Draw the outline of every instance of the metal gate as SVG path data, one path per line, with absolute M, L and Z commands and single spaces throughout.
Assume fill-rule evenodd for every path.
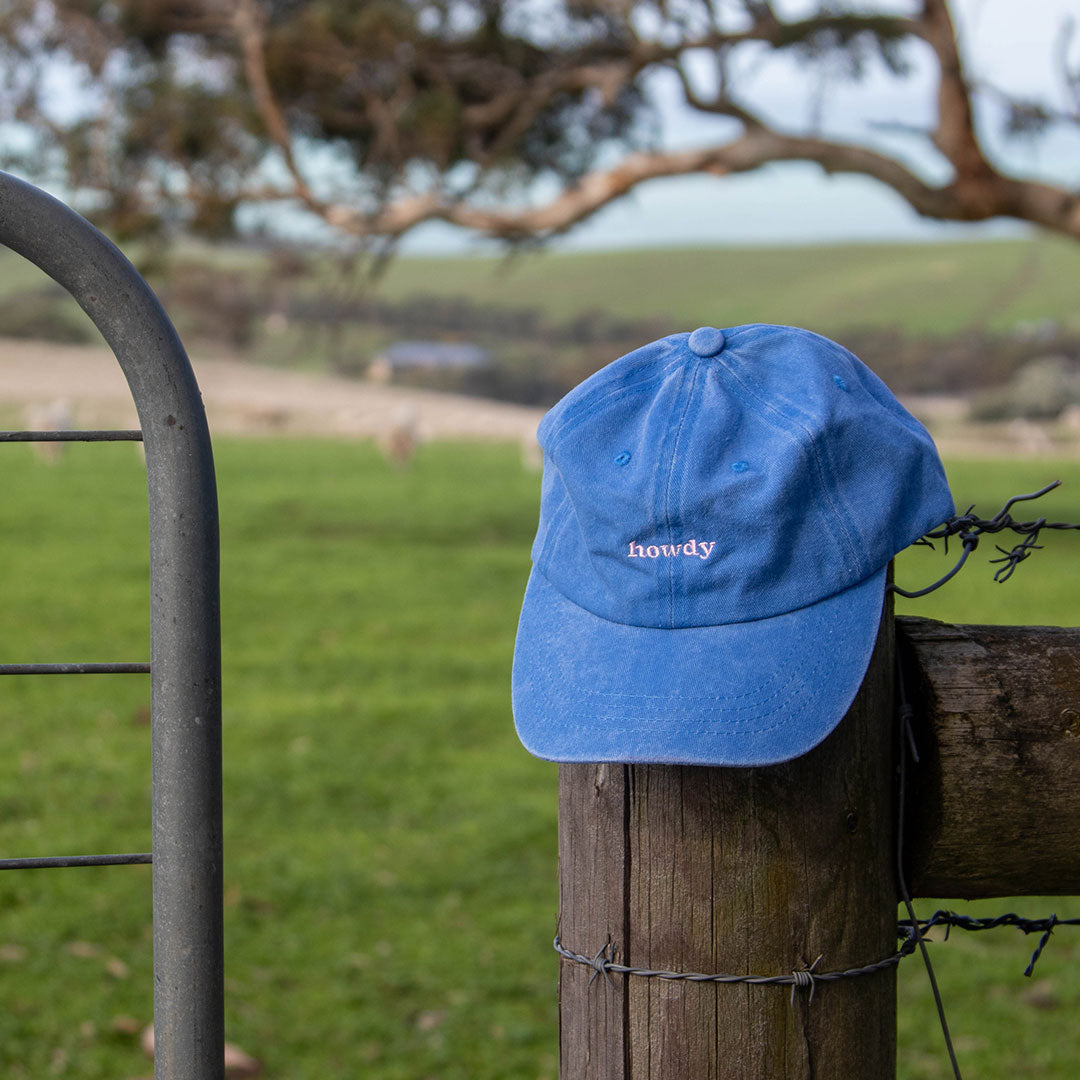
M 224 1071 L 221 779 L 220 611 L 217 495 L 209 433 L 199 390 L 186 353 L 171 323 L 149 287 L 120 251 L 88 222 L 43 191 L 0 172 L 0 242 L 35 264 L 71 294 L 98 327 L 122 368 L 137 408 L 141 431 L 2 432 L 0 442 L 141 440 L 145 447 L 149 500 L 150 596 L 150 663 L 0 664 L 0 675 L 150 673 L 151 680 L 152 800 L 152 854 L 67 856 L 1 860 L 0 870 L 153 862 L 155 1077 L 159 1080 L 220 1080 Z

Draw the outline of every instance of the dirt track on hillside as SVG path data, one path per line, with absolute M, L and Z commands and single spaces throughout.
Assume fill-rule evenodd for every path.
M 261 367 L 232 359 L 207 359 L 194 354 L 192 361 L 214 433 L 329 435 L 345 437 L 380 437 L 402 421 L 414 424 L 422 439 L 471 438 L 523 441 L 533 438 L 542 410 L 453 395 L 376 385 L 361 381 Z M 15 423 L 35 407 L 60 400 L 68 401 L 78 427 L 137 427 L 134 406 L 118 363 L 106 347 L 77 347 L 0 338 L 0 403 L 6 425 Z
M 191 357 L 204 398 L 212 433 L 310 435 L 381 439 L 402 423 L 413 428 L 421 440 L 448 438 L 499 439 L 532 445 L 542 410 L 455 395 L 381 385 L 326 375 L 261 367 L 236 359 L 195 356 Z M 70 403 L 76 427 L 137 427 L 134 407 L 120 369 L 111 352 L 103 346 L 67 346 L 0 338 L 0 426 L 22 426 L 33 409 L 61 399 Z M 961 398 L 928 397 L 904 401 L 931 429 L 943 457 L 1016 456 L 1080 457 L 1080 416 L 1074 414 L 1071 423 L 1046 426 L 1024 421 L 976 425 L 964 421 L 965 405 Z

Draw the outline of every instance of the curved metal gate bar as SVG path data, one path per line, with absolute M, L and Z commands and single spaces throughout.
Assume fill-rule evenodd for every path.
M 43 191 L 0 172 L 0 242 L 27 258 L 69 291 L 98 327 L 123 369 L 139 415 L 146 452 L 149 497 L 151 649 L 155 1073 L 158 1080 L 218 1080 L 224 1073 L 221 780 L 220 620 L 217 494 L 209 434 L 201 398 L 187 355 L 171 323 L 152 291 L 122 253 L 88 222 Z

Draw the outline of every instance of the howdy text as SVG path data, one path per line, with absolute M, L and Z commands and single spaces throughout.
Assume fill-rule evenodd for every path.
M 692 539 L 681 544 L 645 545 L 633 542 L 629 542 L 629 558 L 650 558 L 682 556 L 698 557 L 704 560 L 708 559 L 716 545 L 716 541 L 699 541 Z

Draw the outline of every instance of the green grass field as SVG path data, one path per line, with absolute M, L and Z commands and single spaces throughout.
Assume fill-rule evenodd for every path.
M 556 769 L 521 750 L 512 731 L 508 686 L 513 637 L 536 516 L 539 478 L 522 472 L 516 447 L 434 444 L 423 447 L 410 471 L 394 474 L 366 443 L 219 440 L 217 451 L 222 508 L 225 711 L 226 896 L 228 1038 L 263 1060 L 269 1080 L 364 1076 L 373 1080 L 554 1080 L 556 1073 L 556 962 L 550 946 L 556 915 Z M 122 1079 L 150 1072 L 131 1030 L 151 1017 L 150 879 L 147 867 L 9 872 L 0 876 L 0 1076 Z M 24 446 L 5 447 L 2 535 L 4 616 L 0 652 L 6 661 L 145 659 L 147 651 L 145 478 L 132 446 L 75 446 L 57 468 L 42 467 Z M 7 856 L 148 849 L 149 839 L 148 680 L 138 677 L 6 678 L 0 685 L 0 852 Z M 1010 931 L 953 939 L 933 950 L 966 1075 L 988 1079 L 1075 1077 L 1080 1053 L 1074 1019 L 1080 984 L 1075 966 L 1080 930 L 1060 929 L 1030 982 L 1020 976 L 1034 943 Z M 1072 624 L 1080 611 L 1079 536 L 1059 533 L 1005 585 L 994 585 L 983 552 L 948 589 L 903 609 L 958 620 Z M 1007 496 L 1059 477 L 1067 483 L 1039 512 L 1080 522 L 1080 465 L 955 463 L 950 475 L 958 500 L 993 512 Z M 949 1076 L 923 974 L 913 958 L 901 971 L 901 1076 L 908 1080 Z M 965 907 L 981 912 L 1080 915 L 1080 900 L 993 901 Z M 944 557 L 914 550 L 899 560 L 898 581 L 922 585 L 941 574 Z

